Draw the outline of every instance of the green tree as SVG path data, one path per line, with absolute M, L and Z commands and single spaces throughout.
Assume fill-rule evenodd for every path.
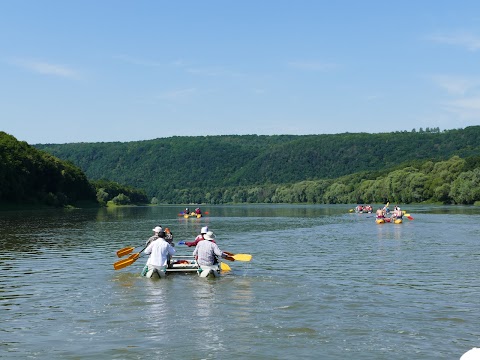
M 106 192 L 104 188 L 101 188 L 97 190 L 96 196 L 98 203 L 105 206 L 109 198 L 109 194 Z
M 127 205 L 131 203 L 130 198 L 124 194 L 122 193 L 113 198 L 112 201 L 115 205 Z
M 462 173 L 453 181 L 449 195 L 455 203 L 460 204 L 472 204 L 476 201 L 480 201 L 480 168 L 476 168 L 475 170 Z
M 349 196 L 348 198 L 349 193 L 346 185 L 342 183 L 339 183 L 335 182 L 327 188 L 323 197 L 325 203 L 329 204 L 333 204 L 348 203 L 349 201 L 348 202 Z
M 453 157 L 445 161 L 436 162 L 431 170 L 425 172 L 428 177 L 428 179 L 425 185 L 425 192 L 427 197 L 431 197 L 436 201 L 441 201 L 446 202 L 449 198 L 444 194 L 449 191 L 447 190 L 448 184 L 451 184 L 454 179 L 456 179 L 465 167 L 466 161 L 457 156 L 453 156 Z

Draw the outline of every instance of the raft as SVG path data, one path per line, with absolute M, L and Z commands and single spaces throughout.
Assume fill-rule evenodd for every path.
M 195 260 L 193 255 L 188 256 L 173 256 L 171 262 L 169 266 L 165 268 L 165 271 L 149 270 L 146 265 L 143 270 L 141 275 L 145 277 L 154 279 L 165 278 L 173 274 L 196 274 L 200 277 L 216 277 L 220 276 L 221 272 L 221 268 L 220 264 L 216 264 L 211 266 L 199 266 Z
M 185 216 L 183 217 L 187 219 L 191 217 L 196 218 L 201 218 L 202 216 L 202 214 L 190 213 L 192 214 L 186 214 L 182 215 Z
M 389 218 L 378 218 L 375 220 L 377 224 L 382 224 L 387 222 L 390 223 L 400 224 L 404 221 L 400 218 L 393 219 Z

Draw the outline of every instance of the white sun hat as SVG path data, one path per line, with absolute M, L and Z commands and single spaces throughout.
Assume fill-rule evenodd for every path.
M 212 231 L 208 231 L 204 236 L 204 240 L 214 240 L 215 238 L 215 236 L 213 232 Z

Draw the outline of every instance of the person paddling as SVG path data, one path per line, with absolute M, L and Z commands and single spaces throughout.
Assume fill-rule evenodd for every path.
M 148 259 L 147 264 L 148 269 L 145 276 L 151 278 L 155 272 L 162 278 L 166 276 L 166 271 L 168 263 L 170 258 L 176 251 L 173 246 L 168 243 L 165 239 L 165 234 L 163 231 L 159 231 L 159 236 L 157 240 L 151 242 L 144 251 L 145 254 L 150 255 Z
M 149 238 L 146 242 L 146 246 L 147 246 L 153 241 L 157 240 L 159 237 L 159 233 L 163 230 L 161 226 L 157 226 L 152 230 L 154 233 L 154 235 Z
M 200 241 L 204 240 L 204 238 L 205 234 L 209 231 L 208 226 L 204 226 L 206 227 L 202 227 L 199 235 L 197 235 L 197 236 L 193 242 L 185 242 L 185 245 L 189 246 L 187 247 L 192 247 L 197 245 Z M 213 239 L 212 241 L 215 243 L 215 242 Z
M 169 243 L 174 246 L 173 243 L 173 234 L 170 230 L 169 228 L 165 228 L 165 240 Z
M 231 261 L 235 260 L 229 253 L 222 251 L 214 241 L 215 237 L 214 233 L 211 231 L 209 231 L 203 236 L 205 240 L 199 241 L 193 253 L 194 256 L 200 269 L 200 276 L 204 276 L 204 273 L 208 275 L 212 271 L 216 277 L 220 271 L 218 258 L 225 258 Z
M 395 219 L 402 219 L 403 215 L 403 211 L 402 213 L 400 206 L 399 208 L 397 204 L 394 209 L 394 211 L 392 217 Z

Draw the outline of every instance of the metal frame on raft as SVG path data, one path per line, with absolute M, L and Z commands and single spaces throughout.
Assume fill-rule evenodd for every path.
M 183 256 L 179 255 L 175 255 L 171 257 L 173 258 L 172 259 L 178 258 L 176 259 L 189 261 L 189 263 L 179 263 L 171 262 L 170 267 L 167 267 L 166 272 L 196 272 L 199 268 L 199 267 L 193 255 L 189 255 Z

